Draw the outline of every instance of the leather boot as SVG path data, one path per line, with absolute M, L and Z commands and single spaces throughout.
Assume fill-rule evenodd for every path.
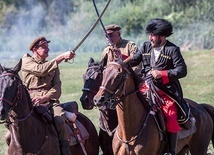
M 60 142 L 59 140 L 61 153 L 63 155 L 71 155 L 69 148 L 69 142 L 66 140 L 61 140 Z
M 172 155 L 175 155 L 177 143 L 177 133 L 170 133 L 169 131 L 168 136 L 169 153 Z

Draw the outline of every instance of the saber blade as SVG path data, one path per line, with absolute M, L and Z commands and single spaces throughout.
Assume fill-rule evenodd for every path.
M 103 29 L 105 33 L 105 34 L 110 42 L 111 46 L 113 46 L 113 43 L 109 35 L 108 36 L 107 30 L 106 30 L 101 18 L 100 18 L 100 22 Z M 100 17 L 99 13 L 96 5 L 95 0 L 93 0 L 93 4 L 98 17 Z
M 75 52 L 81 45 L 86 39 L 90 34 L 96 26 L 105 12 L 108 7 L 109 3 L 110 5 L 111 0 L 108 0 L 107 4 L 106 5 L 101 13 L 95 22 L 86 34 L 79 43 L 73 50 Z

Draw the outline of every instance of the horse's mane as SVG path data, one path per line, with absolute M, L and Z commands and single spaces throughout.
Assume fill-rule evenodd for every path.
M 125 68 L 126 68 L 130 71 L 134 81 L 135 87 L 137 89 L 138 89 L 140 85 L 144 82 L 144 79 L 140 77 L 142 76 L 137 75 L 134 71 L 129 63 L 128 64 L 121 62 L 118 61 L 119 64 Z
M 3 71 L 10 72 L 11 73 L 15 73 L 15 71 L 11 68 L 13 67 L 10 67 L 2 66 Z
M 28 92 L 26 86 L 25 88 L 25 84 L 24 86 L 22 80 L 19 75 L 16 71 L 14 71 L 12 67 L 1 66 L 1 63 L 0 65 L 2 68 L 4 73 L 5 72 L 11 73 L 17 76 L 21 82 L 21 84 L 23 87 L 25 93 L 28 100 L 32 103 L 31 101 L 30 94 Z
M 140 75 L 136 74 L 129 63 L 127 64 L 120 62 L 118 62 L 121 66 L 126 67 L 130 72 L 133 78 L 134 83 L 136 91 L 137 90 L 139 90 L 139 88 L 142 84 L 143 82 L 144 84 L 144 80 Z M 139 91 L 136 93 L 137 95 L 141 101 L 141 103 L 148 103 L 148 102 L 145 97 L 146 96 L 143 96 Z M 149 104 L 143 104 L 144 108 L 148 110 L 149 110 Z
M 134 71 L 131 66 L 132 65 L 128 65 L 129 70 L 131 73 L 134 80 L 135 86 L 138 87 L 144 82 L 144 79 L 140 76 L 135 73 L 137 72 L 134 72 Z
M 87 73 L 90 68 L 99 67 L 100 63 L 100 61 L 94 61 L 90 63 L 89 62 L 88 67 L 86 73 L 84 73 L 82 77 L 84 80 L 85 82 L 87 75 Z
M 100 63 L 100 61 L 94 61 L 93 63 L 89 64 L 89 66 L 87 67 L 98 66 Z

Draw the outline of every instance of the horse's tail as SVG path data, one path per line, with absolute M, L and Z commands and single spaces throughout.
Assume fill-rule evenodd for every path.
M 213 121 L 213 125 L 214 123 L 214 106 L 207 104 L 203 103 L 201 104 L 204 109 L 208 112 L 211 117 Z M 214 148 L 214 129 L 213 131 L 212 138 L 212 143 Z

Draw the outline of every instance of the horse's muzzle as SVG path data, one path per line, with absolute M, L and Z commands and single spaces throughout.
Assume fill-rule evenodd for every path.
M 93 97 L 94 105 L 98 107 L 99 108 L 103 105 L 105 101 L 105 97 L 103 96 L 96 96 L 94 98 Z

